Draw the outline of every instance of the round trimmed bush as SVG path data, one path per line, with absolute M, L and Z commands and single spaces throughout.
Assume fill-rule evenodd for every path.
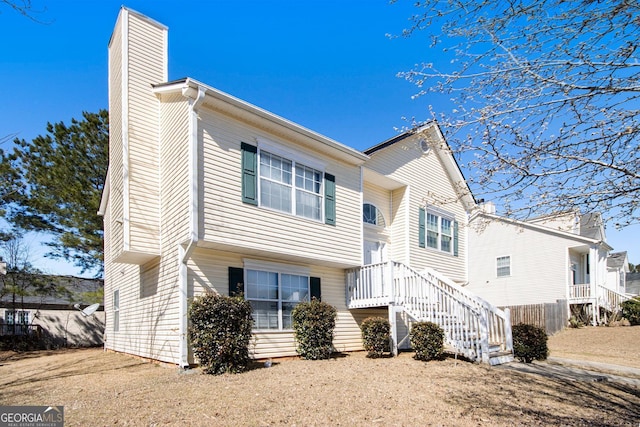
M 410 335 L 410 342 L 415 352 L 414 359 L 425 361 L 441 359 L 444 353 L 444 340 L 445 336 L 444 332 L 440 326 L 432 322 L 417 322 L 412 324 Z
M 241 296 L 230 297 L 216 294 L 206 294 L 195 298 L 189 309 L 189 337 L 193 350 L 205 372 L 209 374 L 237 373 L 246 371 L 250 362 L 249 351 L 253 321 L 251 314 L 252 310 L 250 303 Z
M 333 332 L 337 315 L 336 309 L 332 306 L 315 298 L 308 302 L 303 302 L 296 305 L 292 311 L 292 321 L 297 347 L 298 354 L 305 359 L 314 360 L 329 359 L 333 351 Z
M 622 316 L 628 320 L 631 325 L 640 325 L 640 295 L 635 297 L 622 303 L 621 302 L 622 312 Z
M 534 360 L 544 360 L 548 357 L 547 334 L 542 328 L 532 325 L 521 323 L 513 326 L 512 331 L 514 356 L 523 362 L 530 363 Z
M 390 352 L 390 325 L 388 320 L 381 317 L 369 317 L 364 320 L 361 325 L 361 329 L 364 349 L 369 352 L 368 353 L 367 357 L 374 358 L 382 357 L 385 352 Z

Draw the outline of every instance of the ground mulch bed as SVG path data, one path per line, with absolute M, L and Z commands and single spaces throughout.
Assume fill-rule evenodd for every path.
M 287 360 L 274 362 L 270 369 L 257 364 L 248 372 L 236 375 L 208 376 L 198 370 L 182 373 L 177 368 L 99 349 L 23 353 L 0 352 L 0 405 L 64 405 L 66 426 L 110 425 L 141 426 L 170 425 L 205 426 L 245 425 L 252 426 L 292 425 L 299 426 L 357 426 L 384 425 L 401 426 L 436 425 L 440 426 L 587 425 L 637 425 L 640 421 L 640 390 L 632 386 L 611 382 L 575 381 L 537 376 L 451 359 L 426 363 L 414 360 L 411 353 L 403 353 L 398 358 L 369 359 L 361 352 L 344 355 L 325 361 Z M 552 356 L 579 358 L 581 345 L 587 356 L 609 363 L 632 360 L 629 366 L 636 366 L 640 357 L 640 327 L 612 328 L 601 327 L 565 331 L 549 339 Z M 604 342 L 602 350 L 596 350 L 598 340 Z

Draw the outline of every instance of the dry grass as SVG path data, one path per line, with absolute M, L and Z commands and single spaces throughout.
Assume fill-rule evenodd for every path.
M 391 359 L 367 359 L 362 352 L 326 361 L 289 360 L 276 363 L 270 368 L 259 368 L 240 375 L 207 376 L 198 373 L 180 374 L 177 368 L 148 363 L 133 357 L 92 349 L 16 355 L 6 353 L 0 364 L 0 402 L 5 405 L 64 405 L 67 426 L 106 425 L 179 425 L 202 426 L 235 425 L 296 425 L 300 426 L 417 425 L 637 425 L 640 420 L 640 390 L 626 385 L 603 382 L 564 381 L 452 360 L 425 363 L 413 360 L 410 353 Z M 551 354 L 561 357 L 580 356 L 580 347 L 593 360 L 623 362 L 632 359 L 631 366 L 636 366 L 640 355 L 640 327 L 568 330 L 550 339 Z M 604 342 L 601 350 L 597 340 Z
M 588 327 L 577 329 L 567 329 L 549 338 L 548 344 L 552 352 L 552 356 L 571 359 L 579 359 L 627 366 L 636 368 L 640 368 L 640 326 L 633 327 Z

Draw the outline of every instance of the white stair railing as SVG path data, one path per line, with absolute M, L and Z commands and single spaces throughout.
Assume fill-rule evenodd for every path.
M 441 326 L 445 332 L 447 344 L 459 351 L 468 358 L 489 363 L 489 345 L 499 344 L 499 351 L 512 352 L 511 326 L 509 312 L 500 310 L 432 270 L 427 270 L 421 273 L 401 263 L 391 261 L 383 263 L 369 265 L 347 271 L 347 307 L 356 308 L 389 305 L 400 307 L 411 317 L 419 321 L 431 321 Z
M 618 292 L 601 285 L 597 285 L 598 303 L 599 306 L 603 307 L 607 310 L 614 313 L 620 310 L 620 304 L 629 299 L 629 297 L 624 294 Z

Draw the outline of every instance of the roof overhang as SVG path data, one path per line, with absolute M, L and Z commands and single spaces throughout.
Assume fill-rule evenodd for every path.
M 418 138 L 423 137 L 426 139 L 433 150 L 438 156 L 448 175 L 448 176 L 467 212 L 471 212 L 477 207 L 474 198 L 457 162 L 454 157 L 450 147 L 446 141 L 439 126 L 436 121 L 431 121 L 419 127 L 406 131 L 401 134 L 387 140 L 364 151 L 365 154 L 370 156 L 376 152 L 384 149 L 408 138 L 414 137 Z
M 362 165 L 370 156 L 279 116 L 205 84 L 199 82 L 190 78 L 186 78 L 177 81 L 164 83 L 152 86 L 154 92 L 160 99 L 165 94 L 172 94 L 179 93 L 183 96 L 190 99 L 196 99 L 199 89 L 204 90 L 205 96 L 203 107 L 212 109 L 265 129 L 278 135 L 293 139 L 298 143 L 312 149 L 326 152 L 333 157 L 352 165 Z
M 584 244 L 592 246 L 599 246 L 603 249 L 609 251 L 613 249 L 606 242 L 599 240 L 593 239 L 576 234 L 532 223 L 511 218 L 504 217 L 497 215 L 488 213 L 481 210 L 476 210 L 470 218 L 469 223 L 471 223 L 481 217 L 491 221 L 497 221 L 524 228 L 549 234 L 568 239 Z
M 393 190 L 408 186 L 404 183 L 391 178 L 391 177 L 384 175 L 374 170 L 364 167 L 363 170 L 363 178 L 365 182 L 373 182 L 377 186 L 382 188 L 386 190 Z

